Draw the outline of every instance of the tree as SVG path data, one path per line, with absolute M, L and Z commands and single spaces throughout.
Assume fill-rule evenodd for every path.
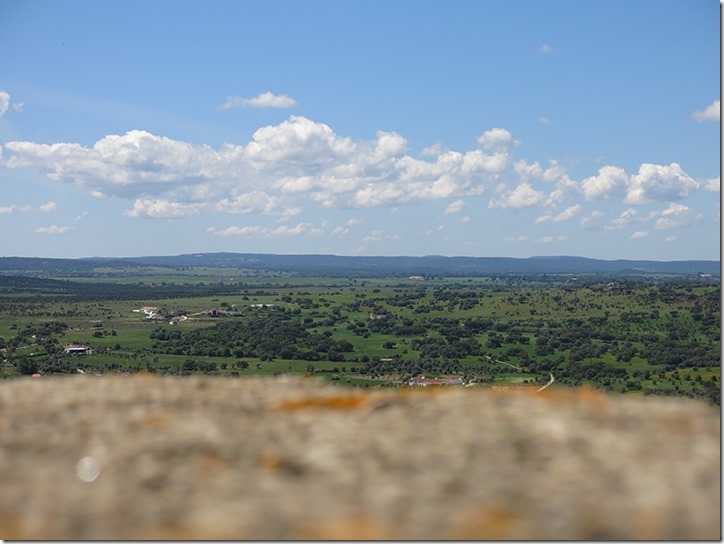
M 26 357 L 21 357 L 15 365 L 15 369 L 22 375 L 30 375 L 34 374 L 38 372 L 38 366 L 36 362 Z

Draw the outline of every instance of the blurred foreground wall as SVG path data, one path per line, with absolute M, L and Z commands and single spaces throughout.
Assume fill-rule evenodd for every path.
M 0 538 L 37 540 L 212 539 L 483 539 L 503 540 L 720 539 L 720 424 L 718 408 L 684 399 L 609 396 L 588 390 L 530 392 L 448 387 L 363 392 L 324 385 L 308 379 L 133 378 L 71 378 L 6 380 L 0 386 Z

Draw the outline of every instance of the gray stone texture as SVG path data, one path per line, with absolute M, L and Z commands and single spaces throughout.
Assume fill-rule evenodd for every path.
M 7 380 L 0 384 L 0 538 L 37 540 L 214 539 L 239 540 L 402 539 L 547 540 L 720 539 L 720 415 L 717 407 L 685 399 L 613 396 L 589 390 L 497 390 L 489 388 L 439 387 L 363 391 L 326 385 L 311 379 L 247 379 L 136 377 L 79 377 Z

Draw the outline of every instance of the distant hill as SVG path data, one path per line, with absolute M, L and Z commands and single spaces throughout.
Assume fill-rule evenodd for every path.
M 291 255 L 219 253 L 182 254 L 174 257 L 147 257 L 133 258 L 134 262 L 157 266 L 202 266 L 237 267 L 286 271 L 295 271 L 301 273 L 331 273 L 335 275 L 361 275 L 383 273 L 397 275 L 450 275 L 455 276 L 521 273 L 548 273 L 571 274 L 596 273 L 632 273 L 696 275 L 701 272 L 719 276 L 719 261 L 671 261 L 667 262 L 619 260 L 611 261 L 578 257 L 547 257 L 513 258 L 502 257 L 388 256 Z
M 287 255 L 248 253 L 196 253 L 173 256 L 150 256 L 127 258 L 50 259 L 46 258 L 0 257 L 0 274 L 12 274 L 30 276 L 61 277 L 96 275 L 101 268 L 112 274 L 142 274 L 151 267 L 176 269 L 184 267 L 225 267 L 286 272 L 304 276 L 348 276 L 356 277 L 388 275 L 393 276 L 421 275 L 426 276 L 469 276 L 523 274 L 608 274 L 619 275 L 660 274 L 694 276 L 702 273 L 720 277 L 720 262 L 704 260 L 664 261 L 638 260 L 605 260 L 571 256 L 516 258 L 500 257 L 388 256 Z

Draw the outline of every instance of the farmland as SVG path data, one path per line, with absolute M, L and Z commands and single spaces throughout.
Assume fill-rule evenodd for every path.
M 458 377 L 482 387 L 541 387 L 553 380 L 552 388 L 586 385 L 621 394 L 690 396 L 720 403 L 720 287 L 718 279 L 664 275 L 528 274 L 461 277 L 430 276 L 406 277 L 307 277 L 288 272 L 209 266 L 122 270 L 97 268 L 83 276 L 46 278 L 0 275 L 0 347 L 3 351 L 2 379 L 31 374 L 106 374 L 143 372 L 178 375 L 211 374 L 235 379 L 261 375 L 299 374 L 352 387 L 396 386 L 414 377 Z M 92 349 L 84 354 L 67 354 L 64 348 L 72 343 Z

